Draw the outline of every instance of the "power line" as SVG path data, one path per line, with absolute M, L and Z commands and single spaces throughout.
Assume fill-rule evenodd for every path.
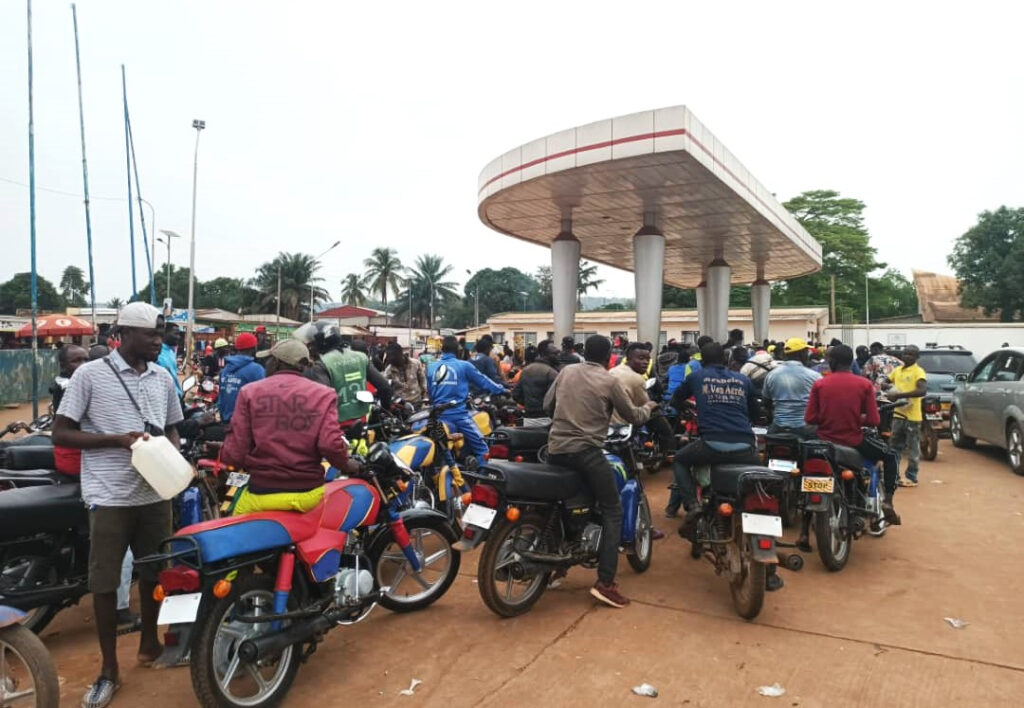
M 54 189 L 43 187 L 37 185 L 35 190 L 41 191 L 84 199 L 84 195 L 77 193 Z M 125 197 L 116 197 L 90 196 L 90 200 L 125 201 Z M 18 181 L 2 177 L 0 177 L 0 181 L 27 188 L 29 188 L 29 184 Z

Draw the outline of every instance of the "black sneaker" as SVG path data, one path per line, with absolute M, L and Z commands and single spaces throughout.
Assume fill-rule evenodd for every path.
M 695 530 L 696 524 L 701 515 L 702 511 L 699 506 L 694 506 L 687 510 L 683 521 L 678 530 L 679 536 L 685 539 L 691 539 Z
M 766 591 L 771 592 L 777 591 L 784 586 L 784 582 L 777 572 L 769 572 L 766 577 Z

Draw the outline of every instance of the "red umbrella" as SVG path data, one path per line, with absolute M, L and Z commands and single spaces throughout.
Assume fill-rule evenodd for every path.
M 42 317 L 37 319 L 37 336 L 87 336 L 93 333 L 92 324 L 88 321 L 72 315 L 56 314 Z M 32 337 L 31 321 L 17 331 L 17 337 Z

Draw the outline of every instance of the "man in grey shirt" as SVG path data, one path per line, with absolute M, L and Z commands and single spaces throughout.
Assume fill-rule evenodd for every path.
M 638 425 L 647 421 L 658 403 L 648 401 L 644 406 L 636 407 L 618 379 L 607 371 L 611 350 L 611 340 L 599 335 L 593 335 L 586 340 L 584 353 L 585 363 L 567 365 L 558 375 L 544 399 L 544 408 L 553 417 L 548 442 L 550 463 L 575 470 L 591 490 L 599 506 L 602 522 L 599 552 L 598 578 L 590 593 L 612 607 L 620 608 L 629 604 L 629 600 L 621 594 L 615 582 L 623 512 L 613 469 L 603 454 L 603 447 L 613 409 L 626 421 Z
M 141 436 L 163 432 L 176 447 L 180 443 L 174 425 L 183 418 L 175 387 L 167 371 L 155 364 L 161 349 L 164 323 L 159 311 L 147 303 L 133 302 L 124 307 L 118 315 L 122 346 L 104 358 L 82 365 L 71 379 L 54 421 L 53 444 L 82 450 L 81 483 L 83 499 L 90 511 L 89 585 L 94 597 L 94 611 L 102 658 L 102 670 L 96 682 L 89 688 L 81 704 L 87 708 L 104 708 L 120 686 L 116 653 L 117 619 L 117 592 L 122 560 L 129 547 L 137 559 L 157 552 L 161 541 L 171 533 L 171 508 L 132 466 L 130 446 Z M 141 637 L 138 656 L 140 663 L 152 663 L 161 653 L 156 624 L 160 605 L 153 599 L 157 568 L 151 565 L 140 568 Z

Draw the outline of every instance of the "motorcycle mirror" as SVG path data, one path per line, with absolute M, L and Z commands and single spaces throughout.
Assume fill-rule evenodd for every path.
M 207 379 L 201 382 L 201 387 L 204 392 L 213 392 L 215 388 L 215 385 L 213 381 L 209 379 Z
M 182 388 L 183 392 L 188 392 L 196 386 L 197 380 L 195 376 L 190 376 L 186 378 L 182 384 Z
M 649 390 L 653 388 L 657 383 L 657 378 L 651 377 L 646 380 L 644 385 L 645 389 Z
M 966 382 L 968 379 L 968 375 L 964 373 L 959 373 L 954 375 L 954 382 Z
M 374 399 L 373 394 L 366 390 L 362 390 L 356 392 L 355 396 L 358 401 L 364 403 L 373 403 Z

